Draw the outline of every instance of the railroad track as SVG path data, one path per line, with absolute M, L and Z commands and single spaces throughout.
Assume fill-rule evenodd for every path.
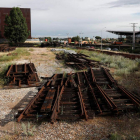
M 98 68 L 99 66 L 99 62 L 92 60 L 88 59 L 88 56 L 83 54 L 67 54 L 66 56 L 63 54 L 57 54 L 56 57 L 58 60 L 65 60 L 65 64 L 68 66 L 70 66 L 80 70 L 84 70 L 90 67 L 94 67 Z
M 8 83 L 3 87 L 6 88 L 18 88 L 25 87 L 40 86 L 40 81 L 38 77 L 36 69 L 33 63 L 27 63 L 29 64 L 25 64 L 13 65 L 9 66 L 8 70 L 6 74 L 6 79 L 7 77 Z
M 44 85 L 32 100 L 27 106 L 26 108 L 18 113 L 17 117 L 18 123 L 23 119 L 32 118 L 36 118 L 37 115 L 39 120 L 46 119 L 53 123 L 58 120 L 77 120 L 84 119 L 86 120 L 91 119 L 95 116 L 101 115 L 118 114 L 122 113 L 126 111 L 133 111 L 140 107 L 140 98 L 134 94 L 128 91 L 123 87 L 117 84 L 117 83 L 113 78 L 107 69 L 103 68 L 98 69 L 94 69 L 90 68 L 87 72 L 70 73 L 64 74 L 56 74 L 46 83 Z
M 120 52 L 116 52 L 105 50 L 94 49 L 90 49 L 78 47 L 75 48 L 80 49 L 82 49 L 90 51 L 94 51 L 104 53 L 110 55 L 118 55 L 131 59 L 136 59 L 136 58 L 140 59 L 140 54 L 126 53 Z

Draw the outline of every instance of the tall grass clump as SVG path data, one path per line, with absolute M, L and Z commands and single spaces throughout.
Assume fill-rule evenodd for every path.
M 112 133 L 110 136 L 110 140 L 122 140 L 122 138 L 119 134 L 115 133 Z
M 21 57 L 30 55 L 30 54 L 26 49 L 20 48 L 16 48 L 16 50 L 12 51 L 9 56 L 7 55 L 6 54 L 0 57 L 0 62 L 11 61 L 13 60 Z
M 8 67 L 13 63 L 4 63 L 6 64 L 2 64 L 0 68 L 0 87 L 4 87 L 2 86 L 5 85 L 8 81 L 9 80 L 5 77 L 6 71 L 7 73 Z
M 119 76 L 123 75 L 127 75 L 139 69 L 140 63 L 140 59 L 132 60 L 128 58 L 125 58 L 121 56 L 113 55 L 112 56 L 105 54 L 97 52 L 85 50 L 77 50 L 77 52 L 85 54 L 89 56 L 89 59 L 93 60 L 100 61 L 100 62 L 108 65 L 108 67 L 113 68 L 115 68 L 116 69 L 114 73 L 114 74 Z
M 22 126 L 23 134 L 27 136 L 34 136 L 35 128 L 36 130 L 35 125 L 31 128 L 31 126 L 29 122 L 28 122 L 27 127 L 23 122 L 21 126 Z

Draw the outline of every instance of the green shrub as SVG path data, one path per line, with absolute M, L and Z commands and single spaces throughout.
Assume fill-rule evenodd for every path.
M 7 80 L 5 76 L 7 69 L 8 71 L 8 67 L 13 63 L 5 63 L 5 64 L 1 66 L 0 71 L 0 85 L 2 88 L 4 84 L 5 85 L 8 81 L 8 78 Z
M 112 133 L 110 136 L 110 140 L 122 140 L 122 138 L 119 134 L 115 133 Z

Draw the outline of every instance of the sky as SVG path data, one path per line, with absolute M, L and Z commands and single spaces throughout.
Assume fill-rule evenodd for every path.
M 93 38 L 93 36 L 101 36 L 104 38 L 113 38 L 113 37 L 117 38 L 118 36 L 111 33 L 106 32 L 106 30 L 125 31 L 132 31 L 133 29 L 131 23 L 137 23 L 135 30 L 139 32 L 140 24 L 140 0 L 0 0 L 0 7 L 10 7 L 31 8 L 31 33 L 32 37 L 41 37 L 45 36 L 58 37 L 71 37 L 79 35 L 81 37 L 88 37 Z

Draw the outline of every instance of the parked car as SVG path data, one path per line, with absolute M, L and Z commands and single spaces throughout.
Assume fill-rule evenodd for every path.
M 105 48 L 105 50 L 111 50 L 111 48 L 107 47 L 109 48 Z
M 117 48 L 113 48 L 112 51 L 118 51 L 118 49 Z
M 86 48 L 90 48 L 90 46 L 86 46 Z
M 95 49 L 92 45 L 90 48 Z

